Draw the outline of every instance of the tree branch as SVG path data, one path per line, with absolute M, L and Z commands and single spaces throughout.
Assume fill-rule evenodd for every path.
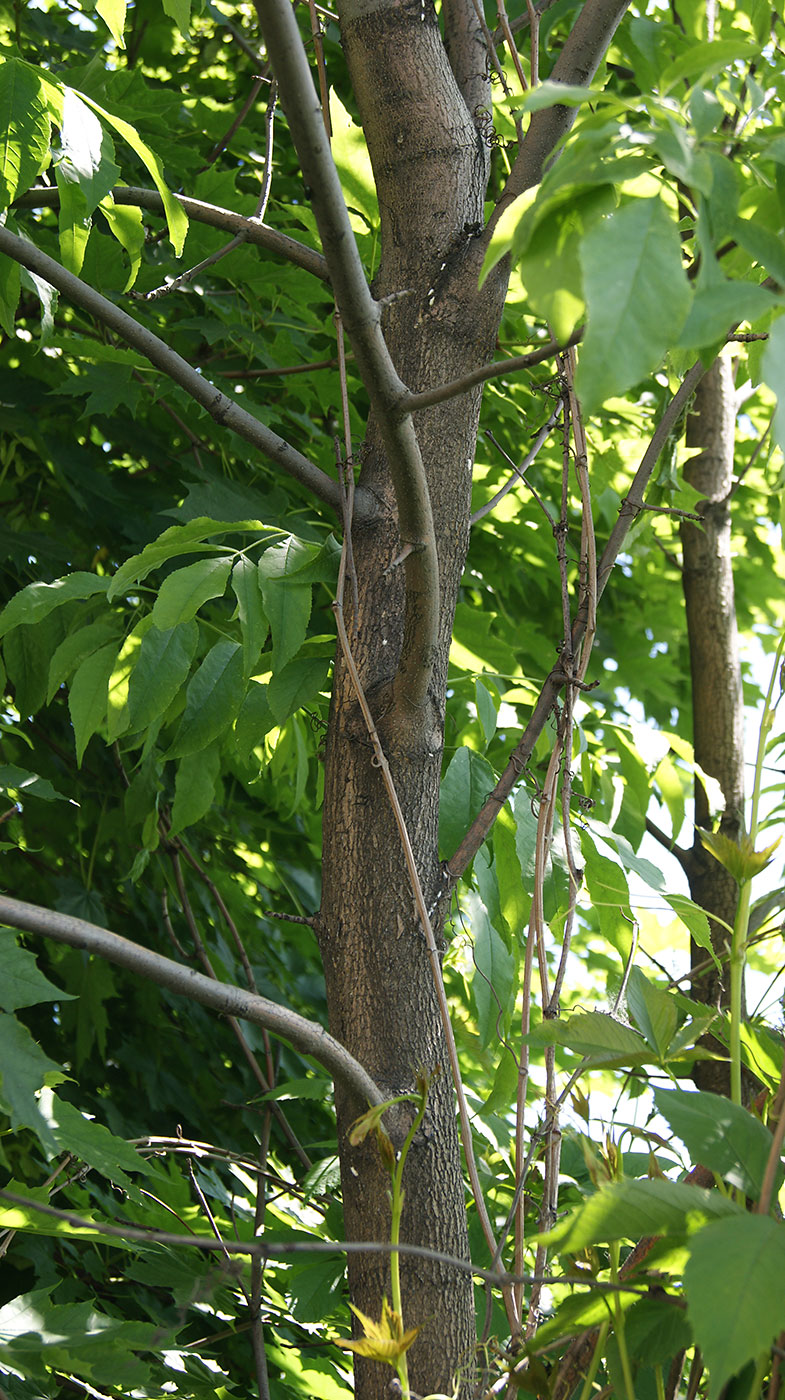
M 374 1241 L 325 1240 L 314 1237 L 307 1240 L 268 1240 L 259 1235 L 247 1240 L 225 1239 L 194 1234 L 179 1234 L 126 1224 L 120 1226 L 52 1206 L 10 1190 L 0 1188 L 0 1199 L 62 1222 L 77 1230 L 84 1230 L 109 1238 L 155 1242 L 176 1247 L 180 1246 L 207 1252 L 221 1252 L 243 1256 L 259 1256 L 265 1259 L 285 1258 L 297 1254 L 347 1254 L 380 1253 L 429 1260 L 445 1264 L 459 1272 L 478 1277 L 494 1285 L 506 1286 L 516 1282 L 527 1284 L 535 1282 L 587 1288 L 610 1294 L 620 1292 L 650 1296 L 650 1285 L 629 1285 L 611 1280 L 601 1280 L 588 1275 L 555 1275 L 514 1274 L 502 1269 L 488 1269 L 446 1252 L 419 1245 L 401 1242 Z
M 525 354 L 493 362 L 469 372 L 458 379 L 424 391 L 406 394 L 401 406 L 405 411 L 415 412 L 456 397 L 493 378 L 500 377 L 535 366 L 577 344 L 583 335 L 583 325 L 573 333 L 564 346 L 552 339 L 536 350 Z
M 320 233 L 337 306 L 354 351 L 356 363 L 381 431 L 395 493 L 402 544 L 409 547 L 406 557 L 406 619 L 396 687 L 408 704 L 419 709 L 426 700 L 436 648 L 439 620 L 439 575 L 434 528 L 427 480 L 411 415 L 404 404 L 408 391 L 396 372 L 383 336 L 380 307 L 372 295 L 365 276 L 323 123 L 322 113 L 290 0 L 255 0 L 258 17 Z
M 529 721 L 498 782 L 445 868 L 452 882 L 457 882 L 488 835 L 508 797 L 530 759 L 535 745 L 551 713 L 562 688 L 574 679 L 565 670 L 563 661 L 559 659 L 545 681 Z M 660 454 L 706 369 L 698 360 L 690 370 L 666 409 L 645 452 L 627 495 L 621 505 L 617 519 L 597 568 L 596 601 L 600 598 L 633 520 L 640 511 L 645 491 Z M 572 628 L 572 645 L 574 654 L 586 631 L 586 616 L 580 613 Z
M 655 823 L 647 816 L 645 820 L 646 831 L 668 851 L 675 857 L 686 873 L 691 857 L 691 853 L 678 845 Z
M 203 407 L 217 423 L 230 429 L 261 452 L 333 509 L 340 513 L 339 485 L 288 443 L 225 395 L 155 334 L 25 239 L 0 226 L 0 250 L 60 291 L 72 302 L 115 332 L 129 345 L 137 350 Z M 360 501 L 358 513 L 362 519 L 363 506 L 370 509 L 370 502 Z
M 191 220 L 225 231 L 244 234 L 245 241 L 260 247 L 285 259 L 323 281 L 329 281 L 327 263 L 323 255 L 275 229 L 251 217 L 180 194 L 173 194 Z M 117 186 L 111 191 L 114 204 L 143 208 L 155 213 L 164 213 L 162 197 L 155 191 L 140 187 Z M 59 206 L 60 190 L 56 187 L 33 187 L 13 202 L 13 209 L 55 207 Z
M 241 1018 L 263 1027 L 286 1041 L 302 1054 L 311 1056 L 362 1099 L 374 1106 L 384 1102 L 381 1092 L 360 1063 L 320 1025 L 263 997 L 244 990 L 233 984 L 221 983 L 105 929 L 77 918 L 0 895 L 0 919 L 10 927 L 45 936 L 99 956 L 178 995 L 182 995 L 222 1014 Z
M 550 75 L 552 81 L 576 85 L 589 85 L 629 4 L 629 0 L 587 0 L 579 12 Z M 505 189 L 495 209 L 485 233 L 486 244 L 501 213 L 517 196 L 541 181 L 547 162 L 557 144 L 570 130 L 576 118 L 578 109 L 555 105 L 534 112 Z

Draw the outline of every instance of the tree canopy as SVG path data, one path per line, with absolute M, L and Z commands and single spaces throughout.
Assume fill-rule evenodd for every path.
M 0 1398 L 273 1397 L 415 1394 L 657 1397 L 777 1396 L 785 1321 L 785 1238 L 778 1203 L 785 1118 L 781 991 L 783 594 L 782 501 L 785 422 L 785 112 L 781 13 L 762 3 L 488 0 L 214 3 L 210 0 L 0 4 L 1 668 L 0 1123 Z

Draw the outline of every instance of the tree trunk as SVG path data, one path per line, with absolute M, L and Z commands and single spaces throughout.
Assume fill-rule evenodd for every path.
M 698 386 L 687 428 L 687 446 L 702 450 L 686 464 L 685 478 L 705 496 L 698 507 L 704 522 L 699 526 L 685 521 L 682 526 L 683 576 L 692 683 L 693 742 L 696 763 L 720 784 L 725 801 L 719 829 L 731 839 L 738 840 L 744 824 L 743 700 L 739 660 L 731 547 L 730 489 L 732 484 L 735 416 L 733 382 L 729 360 L 720 356 Z M 695 774 L 695 839 L 686 864 L 692 898 L 709 913 L 712 941 L 719 955 L 726 953 L 731 935 L 712 915 L 733 926 L 739 890 L 734 879 L 701 844 L 698 829 L 710 827 L 710 810 L 704 784 Z M 706 950 L 692 943 L 691 966 L 704 968 L 693 980 L 694 996 L 712 1006 L 726 1006 L 728 999 L 727 959 L 719 972 L 713 963 L 706 967 Z M 696 1065 L 695 1079 L 699 1087 L 727 1094 L 729 1086 L 727 1065 L 707 1060 Z
M 342 41 L 378 188 L 383 254 L 373 293 L 384 306 L 384 336 L 398 375 L 412 392 L 439 386 L 488 361 L 493 351 L 506 293 L 507 267 L 502 263 L 479 290 L 490 151 L 477 129 L 490 97 L 485 46 L 473 6 L 464 0 L 444 0 L 444 40 L 430 0 L 343 0 L 340 9 Z M 413 1090 L 418 1071 L 434 1074 L 427 1115 L 407 1162 L 401 1239 L 468 1259 L 466 1205 L 451 1078 L 429 956 L 405 866 L 401 843 L 350 678 L 340 658 L 336 665 L 326 758 L 322 900 L 319 927 L 331 1029 L 390 1097 Z M 375 519 L 359 522 L 352 535 L 359 603 L 351 647 L 392 772 L 438 940 L 443 927 L 438 819 L 448 657 L 456 602 L 468 547 L 471 486 L 481 395 L 477 388 L 415 415 L 415 428 L 428 485 L 438 560 L 439 610 L 430 684 L 422 702 L 407 701 L 406 659 L 423 655 L 411 641 L 419 623 L 417 597 L 407 597 L 403 559 L 412 543 L 402 536 L 383 427 L 372 415 L 360 454 L 360 486 L 382 506 Z M 456 1373 L 466 1367 L 466 1394 L 476 1338 L 471 1277 L 442 1264 L 401 1259 L 404 1323 L 424 1327 L 409 1356 L 413 1392 L 452 1391 Z M 373 1138 L 349 1147 L 346 1130 L 365 1107 L 340 1086 L 336 1090 L 346 1232 L 350 1240 L 389 1240 L 388 1176 Z M 597 0 L 584 6 L 553 72 L 567 81 L 589 81 L 625 8 L 626 0 Z M 575 117 L 567 108 L 535 113 L 511 180 L 515 194 L 540 179 L 544 158 Z M 379 1253 L 349 1257 L 351 1298 L 362 1311 L 378 1319 L 383 1295 L 389 1296 L 389 1260 Z M 356 1359 L 357 1396 L 372 1400 L 389 1394 L 390 1372 L 378 1363 Z M 414 1113 L 407 1104 L 385 1118 L 396 1147 L 400 1146 Z
M 450 1073 L 426 942 L 417 917 L 398 832 L 346 668 L 337 665 L 326 761 L 321 941 L 332 1030 L 390 1097 L 413 1089 L 418 1070 L 438 1073 L 430 1089 L 427 1116 L 407 1162 L 402 1238 L 468 1259 L 465 1200 Z M 414 391 L 450 380 L 490 357 L 502 302 L 497 290 L 477 294 L 478 259 L 472 260 L 472 277 L 461 275 L 483 215 L 489 156 L 455 82 L 431 7 L 423 20 L 419 4 L 374 9 L 344 6 L 343 41 L 375 170 L 382 218 L 382 261 L 374 291 L 379 298 L 404 291 L 385 314 L 385 337 L 398 373 Z M 361 484 L 383 502 L 383 521 L 353 532 L 359 602 L 354 655 L 393 774 L 429 909 L 439 891 L 438 812 L 447 665 L 455 604 L 468 544 L 468 519 L 480 393 L 475 391 L 417 415 L 416 428 L 428 479 L 439 559 L 440 614 L 433 680 L 424 706 L 405 706 L 392 695 L 403 640 L 405 569 L 395 562 L 407 543 L 400 539 L 388 465 L 377 424 L 371 419 L 362 453 Z M 414 1391 L 451 1391 L 456 1364 L 470 1365 L 476 1336 L 471 1278 L 444 1266 L 404 1258 L 401 1262 L 404 1322 L 424 1328 L 409 1357 Z M 346 1129 L 364 1106 L 337 1091 L 347 1237 L 354 1239 L 389 1239 L 388 1176 L 373 1138 L 356 1148 L 347 1146 Z M 370 1254 L 350 1257 L 350 1294 L 361 1309 L 378 1319 L 382 1295 L 390 1295 L 388 1258 Z M 356 1360 L 357 1393 L 367 1400 L 389 1394 L 390 1371 L 376 1362 Z M 414 1112 L 406 1105 L 385 1120 L 399 1148 Z M 453 51 L 469 68 L 472 33 L 454 36 Z M 484 72 L 483 54 L 473 66 Z

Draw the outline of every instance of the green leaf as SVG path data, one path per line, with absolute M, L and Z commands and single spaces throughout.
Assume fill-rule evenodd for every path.
M 17 625 L 38 623 L 53 610 L 74 599 L 85 599 L 107 591 L 109 580 L 89 573 L 76 572 L 50 583 L 32 583 L 14 596 L 0 614 L 0 638 Z
M 39 76 L 31 66 L 14 57 L 0 63 L 0 206 L 4 208 L 30 187 L 49 161 L 50 122 Z
M 224 556 L 216 558 L 207 558 L 176 570 L 164 580 L 152 610 L 152 616 L 155 626 L 164 632 L 194 618 L 204 602 L 223 596 L 232 566 L 232 558 Z
M 267 695 L 268 686 L 252 681 L 239 711 L 234 729 L 235 748 L 240 760 L 244 762 L 248 760 L 252 752 L 261 742 L 265 735 L 275 726 L 276 722 L 269 705 Z
M 732 325 L 741 322 L 753 322 L 779 304 L 779 299 L 766 289 L 751 283 L 724 279 L 701 284 L 697 289 L 689 314 L 678 338 L 679 348 L 700 348 L 713 345 L 716 341 L 724 339 Z
M 472 891 L 465 900 L 473 938 L 475 971 L 472 980 L 472 991 L 477 1008 L 480 1043 L 483 1049 L 497 1044 L 504 1034 L 515 977 L 515 962 L 503 939 L 492 924 L 487 910 L 481 899 Z
M 175 20 L 182 35 L 187 39 L 190 33 L 191 7 L 191 0 L 162 0 L 164 12 Z
M 507 813 L 505 809 L 495 824 L 493 831 L 494 866 L 499 892 L 499 900 L 502 916 L 514 940 L 520 939 L 529 913 L 530 899 L 527 885 L 521 874 L 521 867 L 516 848 L 516 834 L 506 822 Z
M 478 715 L 487 747 L 495 734 L 497 723 L 497 708 L 492 694 L 480 679 L 476 679 L 475 684 L 475 701 Z
M 625 1319 L 625 1340 L 631 1359 L 643 1365 L 652 1367 L 659 1365 L 690 1345 L 692 1341 L 692 1332 L 683 1311 L 674 1305 L 670 1297 L 651 1297 L 637 1299 L 627 1313 Z
M 66 86 L 63 93 L 59 157 L 56 162 L 56 172 L 61 193 L 66 185 L 77 186 L 84 199 L 85 213 L 90 215 L 116 184 L 120 172 L 114 160 L 114 147 L 110 135 L 104 132 L 99 120 L 77 93 Z
M 182 758 L 204 749 L 232 725 L 245 693 L 242 664 L 242 650 L 239 644 L 223 640 L 216 644 L 207 654 L 188 686 L 185 710 L 173 743 L 166 755 L 167 758 Z
M 538 818 L 533 806 L 531 794 L 523 784 L 517 790 L 514 797 L 515 831 L 515 844 L 524 886 L 528 890 L 534 875 Z
M 160 715 L 164 714 L 186 681 L 197 646 L 199 633 L 196 621 L 189 621 L 165 631 L 152 626 L 144 635 L 135 665 L 130 677 L 127 700 L 129 728 L 135 732 L 145 731 Z
M 59 618 L 47 616 L 39 624 L 20 626 L 11 631 L 4 643 L 3 651 L 7 673 L 14 689 L 14 703 L 21 717 L 28 717 L 37 713 L 46 701 L 49 656 L 62 639 L 63 629 L 58 624 Z
M 331 662 L 322 658 L 301 656 L 294 659 L 272 676 L 267 691 L 267 698 L 270 710 L 277 724 L 280 724 L 325 688 Z
M 127 5 L 127 0 L 97 0 L 96 11 L 105 22 L 116 42 L 121 48 L 125 48 L 124 33 Z
M 662 1178 L 648 1180 L 625 1180 L 604 1186 L 541 1239 L 562 1252 L 574 1253 L 592 1245 L 624 1239 L 637 1240 L 646 1236 L 671 1235 L 681 1238 L 703 1220 L 726 1216 L 740 1216 L 745 1221 L 750 1219 L 734 1201 L 715 1192 Z
M 654 1098 L 658 1110 L 670 1125 L 675 1135 L 682 1139 L 692 1160 L 718 1173 L 730 1184 L 754 1200 L 758 1199 L 772 1145 L 772 1134 L 753 1114 L 723 1097 L 704 1091 L 687 1092 L 676 1089 L 654 1089 Z
M 452 856 L 472 821 L 480 810 L 497 781 L 489 763 L 482 756 L 466 747 L 460 747 L 451 760 L 442 780 L 439 821 L 439 848 L 446 859 Z
M 41 1110 L 49 1123 L 61 1151 L 69 1152 L 141 1201 L 140 1193 L 128 1177 L 127 1172 L 141 1172 L 148 1176 L 157 1176 L 156 1169 L 127 1142 L 111 1133 L 106 1127 L 87 1118 L 71 1104 L 55 1095 L 50 1088 L 44 1088 L 40 1096 Z
M 129 291 L 134 284 L 141 264 L 141 259 L 145 241 L 145 232 L 141 210 L 133 206 L 116 205 L 110 194 L 102 200 L 99 207 L 113 235 L 128 254 L 130 262 L 129 276 L 123 288 L 124 293 Z
M 26 1126 L 32 1129 L 48 1152 L 57 1153 L 58 1147 L 51 1125 L 42 1111 L 37 1096 L 44 1084 L 56 1084 L 67 1077 L 59 1065 L 49 1059 L 35 1042 L 27 1029 L 11 1015 L 5 1012 L 0 1015 L 0 1094 L 10 1112 L 12 1127 Z
M 517 260 L 518 269 L 533 309 L 549 321 L 557 338 L 566 340 L 584 314 L 585 306 L 580 251 L 586 232 L 598 223 L 602 216 L 613 210 L 616 204 L 615 192 L 609 184 L 580 191 L 568 191 L 569 196 L 538 222 L 528 237 L 525 220 L 516 231 L 513 247 L 513 257 L 521 237 L 526 242 Z
M 627 1004 L 631 1015 L 650 1046 L 661 1059 L 665 1058 L 677 1026 L 677 1010 L 674 996 L 652 984 L 638 967 L 632 967 L 627 989 Z
M 115 642 L 100 649 L 82 662 L 75 674 L 69 690 L 69 710 L 73 726 L 78 767 L 80 767 L 85 748 L 90 739 L 106 721 L 109 684 L 119 652 L 119 644 Z
M 767 867 L 774 851 L 780 843 L 780 838 L 759 851 L 755 849 L 747 833 L 742 834 L 738 842 L 730 838 L 720 831 L 714 832 L 698 830 L 701 843 L 733 877 L 739 885 L 745 884 Z
M 19 1296 L 0 1310 L 0 1339 L 4 1361 L 21 1374 L 27 1374 L 45 1360 L 48 1367 L 59 1370 L 87 1372 L 96 1386 L 114 1386 L 120 1376 L 124 1388 L 131 1390 L 151 1384 L 149 1368 L 134 1355 L 134 1348 L 144 1352 L 172 1345 L 174 1339 L 158 1319 L 155 1323 L 121 1320 L 96 1311 L 92 1301 L 52 1305 L 49 1300 L 50 1288 Z M 61 1231 L 77 1233 L 72 1227 L 64 1226 Z
M 592 838 L 592 831 L 586 828 L 581 834 L 581 844 L 584 861 L 584 876 L 588 893 L 604 939 L 625 958 L 629 948 L 632 925 L 629 890 L 625 873 L 620 864 L 598 850 Z
M 47 703 L 50 703 L 60 686 L 81 663 L 85 659 L 118 635 L 118 620 L 113 617 L 103 617 L 72 632 L 60 643 L 53 655 L 49 666 L 47 696 Z
M 308 546 L 294 536 L 290 536 L 278 545 L 265 551 L 258 563 L 259 579 L 266 613 L 269 620 L 273 644 L 273 669 L 280 670 L 296 655 L 305 639 L 312 603 L 311 581 L 304 581 L 298 576 L 313 562 L 314 556 Z
M 514 199 L 512 203 L 505 209 L 495 225 L 485 256 L 480 276 L 480 286 L 482 286 L 489 273 L 510 250 L 520 224 L 537 197 L 537 187 L 525 191 Z
M 344 1267 L 340 1259 L 319 1257 L 314 1263 L 294 1265 L 287 1278 L 287 1289 L 292 1299 L 292 1315 L 301 1323 L 320 1323 L 331 1308 L 340 1303 L 343 1289 Z
M 17 936 L 9 930 L 0 929 L 0 964 L 2 971 L 0 982 L 0 1007 L 6 1012 L 12 1012 L 17 1009 L 45 1002 L 56 1002 L 73 1000 L 70 994 L 64 992 L 49 981 L 38 969 L 34 955 L 18 945 Z
M 688 1303 L 688 1316 L 710 1374 L 708 1400 L 716 1400 L 726 1382 L 748 1362 L 759 1358 L 785 1327 L 785 1298 L 782 1283 L 785 1273 L 785 1226 L 769 1216 L 745 1215 L 712 1223 L 695 1235 L 684 1274 L 684 1287 Z
M 164 178 L 162 162 L 139 135 L 133 125 L 104 108 L 85 93 L 83 97 L 96 112 L 123 137 L 144 164 L 154 182 L 163 202 L 171 242 L 176 256 L 181 256 L 188 228 L 188 218 L 184 210 L 169 190 Z
M 66 795 L 56 790 L 48 779 L 43 778 L 33 772 L 15 765 L 0 765 L 0 790 L 7 792 L 15 792 L 23 796 L 33 796 L 45 801 L 58 800 L 69 800 Z
M 585 413 L 594 413 L 604 400 L 631 387 L 658 366 L 685 322 L 691 301 L 691 292 L 683 269 L 680 240 L 676 223 L 660 198 L 632 200 L 591 228 L 583 241 L 581 255 L 587 311 L 587 332 L 580 354 L 576 385 Z
M 529 1034 L 529 1042 L 534 1045 L 559 1044 L 587 1058 L 594 1064 L 635 1065 L 651 1061 L 652 1055 L 643 1037 L 609 1014 L 598 1012 L 575 1013 L 566 1019 L 544 1021 Z
M 175 783 L 175 794 L 171 814 L 170 835 L 175 835 L 197 822 L 209 811 L 215 800 L 216 786 L 220 771 L 220 745 L 214 744 L 182 759 L 178 765 Z
M 750 41 L 737 38 L 728 40 L 714 39 L 700 43 L 692 43 L 687 50 L 662 70 L 660 74 L 660 89 L 663 94 L 682 81 L 697 77 L 703 82 L 720 73 L 737 60 L 748 60 L 758 54 L 758 46 Z
M 693 941 L 709 953 L 718 969 L 720 965 L 713 945 L 708 917 L 705 911 L 693 901 L 684 895 L 667 895 L 667 901 L 674 912 L 687 928 Z
M 107 599 L 111 602 L 134 585 L 144 580 L 152 571 L 171 559 L 184 555 L 213 551 L 214 546 L 206 544 L 207 540 L 233 533 L 251 533 L 263 536 L 271 532 L 258 521 L 243 521 L 231 522 L 215 520 L 207 517 L 198 517 L 184 525 L 171 526 L 137 555 L 126 561 L 117 571 L 108 588 Z
M 244 671 L 246 676 L 250 676 L 259 659 L 268 631 L 268 622 L 263 610 L 259 570 L 246 556 L 241 555 L 237 560 L 232 571 L 232 588 L 236 596 L 243 640 Z

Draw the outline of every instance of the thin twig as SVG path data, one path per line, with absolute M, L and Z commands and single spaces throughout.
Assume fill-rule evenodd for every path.
M 152 301 L 159 299 L 177 290 L 191 280 L 198 274 L 216 263 L 247 240 L 247 232 L 244 230 L 237 233 L 227 243 L 192 267 L 144 295 L 143 300 Z M 277 86 L 274 80 L 271 84 L 266 114 L 265 135 L 264 174 L 261 193 L 252 217 L 255 222 L 263 223 L 271 188 L 274 129 L 274 118 L 277 99 Z
M 512 34 L 504 0 L 496 0 L 497 6 L 497 13 L 508 51 L 521 87 L 521 91 L 525 94 L 528 88 Z
M 309 1019 L 260 995 L 255 995 L 233 984 L 216 981 L 113 932 L 71 915 L 0 895 L 0 921 L 9 926 L 85 950 L 155 983 L 160 987 L 206 1006 L 222 1014 L 239 1017 L 266 1028 L 289 1043 L 300 1053 L 314 1058 L 362 1100 L 373 1106 L 384 1103 L 385 1097 L 366 1070 L 348 1051 L 317 1022 Z
M 213 1236 L 182 1235 L 126 1224 L 115 1226 L 68 1211 L 63 1211 L 2 1187 L 0 1198 L 97 1236 L 189 1247 L 208 1253 L 223 1252 L 244 1256 L 258 1255 L 265 1259 L 285 1258 L 291 1255 L 317 1253 L 363 1254 L 398 1254 L 444 1264 L 461 1273 L 487 1280 L 505 1289 L 517 1282 L 528 1284 L 539 1282 L 551 1286 L 587 1287 L 610 1293 L 628 1293 L 644 1297 L 650 1294 L 650 1288 L 572 1275 L 551 1275 L 540 1277 L 530 1273 L 519 1276 L 502 1271 L 486 1269 L 453 1255 L 426 1247 L 404 1243 L 393 1244 L 388 1241 L 333 1241 L 314 1238 L 306 1240 L 270 1241 L 263 1239 L 218 1241 Z
M 561 414 L 563 405 L 559 404 L 537 435 L 532 446 L 519 466 L 513 464 L 513 473 L 501 489 L 487 502 L 470 516 L 470 523 L 472 527 L 491 512 L 509 492 L 518 481 L 524 481 L 526 473 L 535 460 L 541 448 Z M 488 433 L 490 440 L 502 450 L 493 435 Z
M 225 133 L 215 144 L 209 154 L 205 164 L 198 173 L 208 169 L 225 149 L 229 142 L 245 120 L 252 108 L 262 85 L 267 80 L 265 76 L 261 74 L 255 77 L 248 95 L 239 112 Z
M 528 762 L 562 688 L 575 678 L 565 673 L 561 658 L 550 672 L 541 690 L 528 723 L 499 780 L 445 868 L 450 880 L 457 881 L 483 843 Z M 632 522 L 637 514 L 650 478 L 663 447 L 706 369 L 698 360 L 688 373 L 663 414 L 641 461 L 597 568 L 596 601 L 601 597 Z M 573 639 L 575 647 L 583 634 L 586 620 L 579 618 Z
M 332 136 L 327 78 L 321 25 L 314 0 L 308 0 L 311 23 L 311 29 L 319 83 L 320 99 L 324 125 L 328 141 Z

